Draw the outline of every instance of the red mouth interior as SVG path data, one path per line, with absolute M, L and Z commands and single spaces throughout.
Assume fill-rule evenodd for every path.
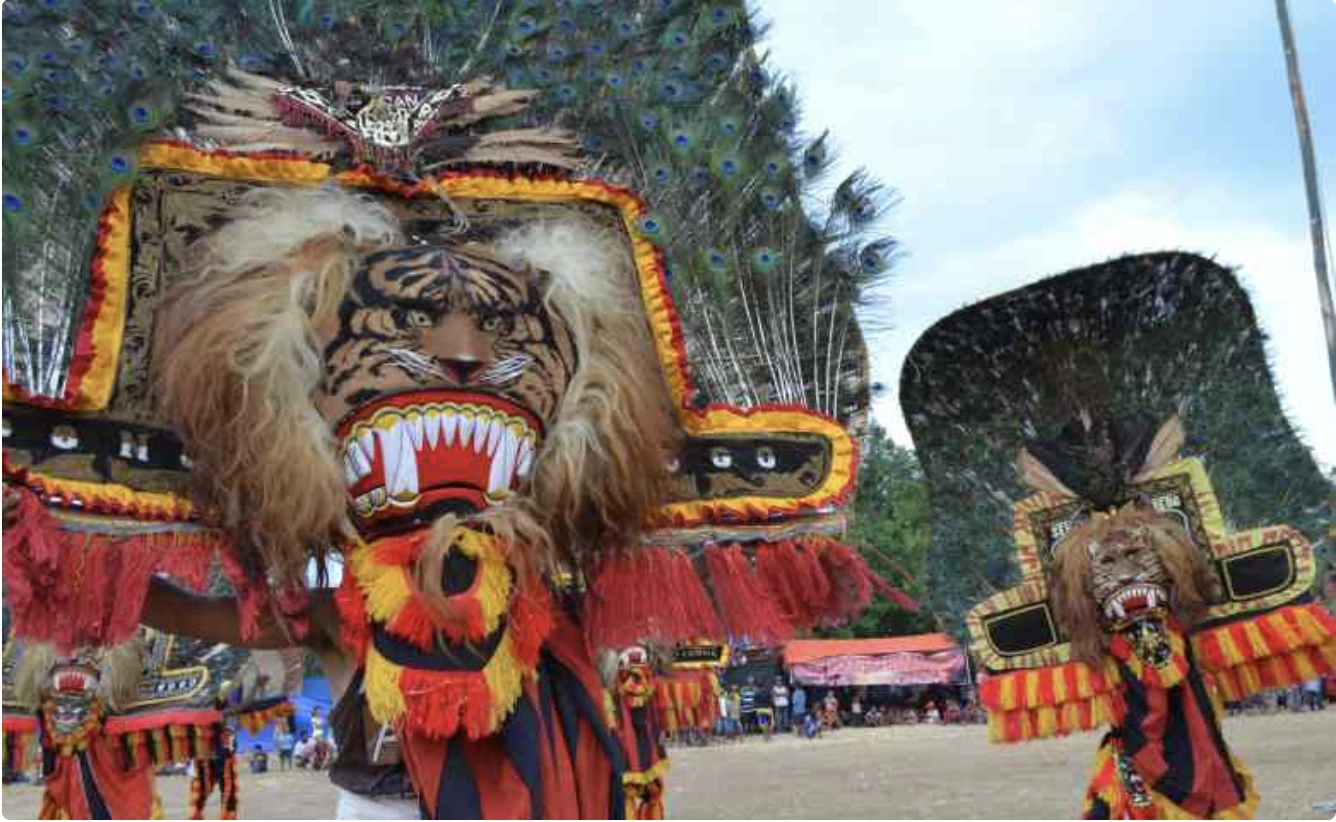
M 69 693 L 82 693 L 88 690 L 96 677 L 96 673 L 81 667 L 64 667 L 56 670 L 53 674 L 53 678 L 56 690 Z
M 440 389 L 401 393 L 379 398 L 355 410 L 338 425 L 341 457 L 355 514 L 363 524 L 381 523 L 449 501 L 458 501 L 477 511 L 505 498 L 527 475 L 541 440 L 542 426 L 536 415 L 512 402 L 489 394 Z
M 1147 583 L 1137 583 L 1120 589 L 1107 599 L 1103 607 L 1106 616 L 1112 619 L 1121 619 L 1130 618 L 1145 611 L 1166 606 L 1168 598 L 1166 591 L 1158 585 Z

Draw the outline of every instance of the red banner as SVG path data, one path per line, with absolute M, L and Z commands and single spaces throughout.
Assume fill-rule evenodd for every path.
M 803 684 L 825 686 L 911 685 L 934 684 L 964 684 L 967 680 L 966 664 L 963 650 L 956 649 L 931 653 L 908 652 L 876 656 L 861 656 L 851 655 L 830 657 L 794 665 L 790 670 L 794 678 Z

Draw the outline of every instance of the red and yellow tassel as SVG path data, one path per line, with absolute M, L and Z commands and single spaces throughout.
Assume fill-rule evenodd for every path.
M 1319 602 L 1285 607 L 1269 613 L 1201 631 L 1193 639 L 1194 648 L 1203 668 L 1210 673 L 1212 682 L 1226 701 L 1237 701 L 1264 689 L 1286 687 L 1308 681 L 1336 670 L 1336 620 Z

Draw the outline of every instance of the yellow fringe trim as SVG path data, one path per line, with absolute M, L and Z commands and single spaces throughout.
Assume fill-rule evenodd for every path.
M 396 615 L 408 602 L 413 595 L 407 579 L 408 571 L 402 566 L 383 564 L 375 561 L 372 547 L 360 541 L 349 557 L 349 565 L 364 596 L 366 613 L 373 621 L 384 622 Z
M 645 771 L 635 772 L 627 772 L 623 774 L 623 783 L 631 785 L 646 785 L 662 778 L 670 771 L 671 763 L 669 759 L 665 757 Z
M 44 495 L 59 496 L 67 500 L 80 500 L 86 509 L 100 513 L 133 515 L 136 519 L 184 521 L 194 518 L 195 509 L 189 500 L 171 493 L 138 491 L 124 485 L 59 478 L 29 469 L 27 485 Z M 215 532 L 206 532 L 210 539 L 217 539 Z
M 369 643 L 366 656 L 364 686 L 368 705 L 374 717 L 380 724 L 393 727 L 403 718 L 406 709 L 400 685 L 400 677 L 403 671 L 403 667 L 387 660 Z
M 511 712 L 522 695 L 523 687 L 523 679 L 527 671 L 521 667 L 514 654 L 510 631 L 506 630 L 492 657 L 484 667 L 482 672 L 492 696 L 492 729 L 498 727 Z

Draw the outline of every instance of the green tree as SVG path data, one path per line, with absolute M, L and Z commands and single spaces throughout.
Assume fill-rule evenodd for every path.
M 883 428 L 874 423 L 862 443 L 860 471 L 855 498 L 849 509 L 851 524 L 849 539 L 877 573 L 921 603 L 927 594 L 922 581 L 927 550 L 931 540 L 928 488 L 913 452 L 894 443 Z M 826 637 L 867 637 L 911 634 L 937 630 L 937 618 L 924 607 L 912 612 L 886 598 L 878 596 L 863 614 L 846 626 L 823 632 Z

